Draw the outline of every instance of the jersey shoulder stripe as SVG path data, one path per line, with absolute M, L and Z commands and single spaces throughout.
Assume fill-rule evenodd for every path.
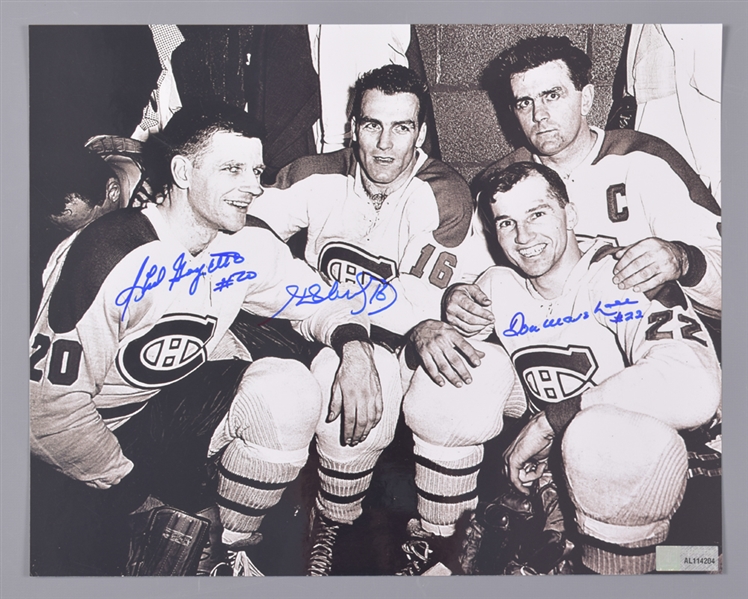
M 283 243 L 281 239 L 269 225 L 263 220 L 255 216 L 249 214 L 246 216 L 245 227 L 251 228 L 262 229 L 269 231 L 277 239 Z
M 683 182 L 686 186 L 692 201 L 718 216 L 722 215 L 720 207 L 706 186 L 698 175 L 681 155 L 666 142 L 654 136 L 631 130 L 607 130 L 601 148 L 592 165 L 599 163 L 605 157 L 611 155 L 625 155 L 636 152 L 642 152 L 656 157 L 666 162 L 673 171 Z
M 669 281 L 649 291 L 645 292 L 646 297 L 651 301 L 656 300 L 667 308 L 672 308 L 678 306 L 685 310 L 689 307 L 685 295 L 680 285 L 674 281 Z
M 65 333 L 72 330 L 91 305 L 108 275 L 120 261 L 137 247 L 158 239 L 156 232 L 148 218 L 138 209 L 122 209 L 104 215 L 83 229 L 71 246 L 50 300 L 48 319 L 51 329 L 57 333 Z
M 443 246 L 450 248 L 456 247 L 464 241 L 469 232 L 474 205 L 471 193 L 467 184 L 461 176 L 452 168 L 439 160 L 428 158 L 414 176 L 429 185 L 435 197 L 439 216 L 439 225 L 433 234 L 436 241 Z
M 299 182 L 314 175 L 332 175 L 351 176 L 355 175 L 356 160 L 352 149 L 348 148 L 332 153 L 301 157 L 285 167 L 278 173 L 274 187 L 280 189 L 286 189 Z

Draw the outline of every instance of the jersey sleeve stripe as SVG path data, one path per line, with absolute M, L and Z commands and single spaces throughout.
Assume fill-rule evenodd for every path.
M 643 152 L 657 157 L 666 162 L 686 186 L 692 201 L 718 216 L 721 216 L 721 208 L 699 176 L 679 153 L 666 142 L 656 137 L 636 131 L 626 130 L 605 131 L 605 137 L 599 153 L 591 165 L 595 165 L 607 155 L 624 155 L 635 152 Z
M 430 158 L 423 165 L 415 176 L 429 185 L 436 199 L 439 216 L 439 225 L 433 234 L 436 241 L 447 248 L 454 248 L 461 244 L 467 236 L 469 231 L 474 204 L 467 184 L 457 172 L 447 165 L 441 162 Z

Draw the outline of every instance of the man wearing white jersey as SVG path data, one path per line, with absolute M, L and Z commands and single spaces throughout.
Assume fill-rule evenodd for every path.
M 244 112 L 222 105 L 183 108 L 147 145 L 153 187 L 164 194 L 165 202 L 141 210 L 124 209 L 105 215 L 82 230 L 47 281 L 51 291 L 46 294 L 31 336 L 30 409 L 32 454 L 65 476 L 58 504 L 102 523 L 100 547 L 90 538 L 66 539 L 73 550 L 65 556 L 65 545 L 52 551 L 72 569 L 55 574 L 113 573 L 121 563 L 112 566 L 107 558 L 116 553 L 124 515 L 155 506 L 151 496 L 191 512 L 216 501 L 223 530 L 219 545 L 244 575 L 257 573 L 243 550 L 262 539 L 258 530 L 264 516 L 306 462 L 308 448 L 323 410 L 330 421 L 343 411 L 343 434 L 357 444 L 381 417 L 381 392 L 365 315 L 353 316 L 350 301 L 333 301 L 329 288 L 262 223 L 245 224 L 248 205 L 263 193 L 259 180 L 263 165 L 259 128 Z M 223 353 L 219 343 L 241 309 L 269 318 L 288 318 L 305 338 L 334 347 L 341 359 L 324 349 L 315 362 L 328 378 L 316 379 L 300 362 L 270 358 L 248 362 L 249 355 Z M 65 536 L 66 519 L 58 515 L 41 534 Z M 209 455 L 218 459 L 217 493 L 214 497 L 207 465 Z M 310 289 L 331 299 L 324 303 L 304 301 Z M 289 295 L 289 284 L 303 291 Z
M 327 280 L 351 293 L 364 293 L 369 300 L 377 299 L 379 307 L 369 309 L 373 340 L 394 349 L 402 345 L 402 335 L 425 318 L 440 318 L 442 292 L 451 284 L 472 280 L 491 262 L 480 229 L 474 230 L 474 203 L 465 181 L 451 168 L 420 150 L 426 135 L 425 117 L 429 100 L 427 87 L 413 71 L 399 65 L 388 65 L 362 75 L 354 85 L 351 125 L 354 146 L 334 153 L 300 158 L 280 171 L 274 187 L 253 203 L 248 212 L 266 222 L 284 241 L 303 229 L 308 233 L 303 257 Z M 314 538 L 326 538 L 325 544 L 314 542 L 310 572 L 327 574 L 332 566 L 332 543 L 340 523 L 351 523 L 361 512 L 361 506 L 377 457 L 393 439 L 402 398 L 402 393 L 385 398 L 383 419 L 365 442 L 372 456 L 365 470 L 353 470 L 351 463 L 322 461 L 320 476 L 322 487 L 316 503 L 320 513 Z
M 710 339 L 680 286 L 672 280 L 646 292 L 620 288 L 612 282 L 616 248 L 604 239 L 578 241 L 573 229 L 578 215 L 557 172 L 541 164 L 520 161 L 485 179 L 479 197 L 501 246 L 513 268 L 492 266 L 472 285 L 458 285 L 448 301 L 455 304 L 459 295 L 486 298 L 492 318 L 470 332 L 470 344 L 448 323 L 428 321 L 416 327 L 411 336 L 425 370 L 417 370 L 405 403 L 415 411 L 436 405 L 442 410 L 440 421 L 450 423 L 436 434 L 428 427 L 413 429 L 446 457 L 451 452 L 464 455 L 466 443 L 456 444 L 450 427 L 460 426 L 465 401 L 484 391 L 475 388 L 488 364 L 481 365 L 476 349 L 487 355 L 500 349 L 480 341 L 495 333 L 525 386 L 533 416 L 505 453 L 506 474 L 518 491 L 526 495 L 548 468 L 548 455 L 555 441 L 561 440 L 561 460 L 580 535 L 582 564 L 596 573 L 645 573 L 655 568 L 655 546 L 666 539 L 670 520 L 681 501 L 686 483 L 687 460 L 685 445 L 676 431 L 697 427 L 712 418 L 720 402 L 720 368 Z M 482 401 L 483 421 L 500 423 L 503 407 L 500 395 L 494 402 Z M 455 398 L 449 403 L 437 400 L 444 392 Z M 456 390 L 443 379 L 466 385 Z M 464 355 L 473 368 L 465 366 Z
M 564 37 L 525 38 L 501 53 L 495 62 L 497 91 L 501 103 L 509 107 L 526 138 L 527 146 L 513 152 L 488 169 L 483 176 L 504 168 L 513 162 L 531 160 L 547 165 L 559 173 L 578 212 L 577 234 L 589 237 L 604 236 L 622 247 L 615 255 L 619 260 L 614 272 L 614 282 L 622 288 L 645 292 L 667 281 L 679 281 L 699 312 L 720 319 L 721 303 L 721 257 L 720 208 L 697 174 L 672 147 L 655 137 L 629 130 L 603 131 L 587 124 L 594 97 L 594 88 L 590 81 L 591 62 L 588 56 Z

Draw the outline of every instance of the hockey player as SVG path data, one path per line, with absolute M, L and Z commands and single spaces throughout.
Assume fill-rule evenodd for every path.
M 577 233 L 588 237 L 605 236 L 621 246 L 616 255 L 618 263 L 614 271 L 614 282 L 623 289 L 648 291 L 667 281 L 678 281 L 701 313 L 720 319 L 721 303 L 721 261 L 720 208 L 697 174 L 673 148 L 658 138 L 628 130 L 603 131 L 587 124 L 594 98 L 594 88 L 590 81 L 591 61 L 583 51 L 574 47 L 566 37 L 525 38 L 501 53 L 494 63 L 498 103 L 512 112 L 526 138 L 527 147 L 516 150 L 485 171 L 486 176 L 514 162 L 532 160 L 545 164 L 560 173 L 578 213 Z
M 491 263 L 482 234 L 473 230 L 474 203 L 464 180 L 451 168 L 421 151 L 426 134 L 425 116 L 429 100 L 427 87 L 414 72 L 400 65 L 388 65 L 362 75 L 355 84 L 351 123 L 354 147 L 329 154 L 301 158 L 280 171 L 276 185 L 251 205 L 249 213 L 265 221 L 284 241 L 305 228 L 308 235 L 304 252 L 305 260 L 331 282 L 355 290 L 384 288 L 382 294 L 398 298 L 387 310 L 370 310 L 373 340 L 394 349 L 402 344 L 401 336 L 425 318 L 439 318 L 442 292 L 452 283 L 471 281 Z M 385 399 L 383 420 L 364 444 L 370 453 L 367 462 L 355 469 L 350 461 L 330 456 L 340 451 L 338 444 L 320 445 L 320 493 L 317 499 L 318 514 L 310 571 L 314 574 L 328 574 L 332 565 L 332 544 L 340 524 L 350 524 L 358 517 L 377 457 L 393 439 L 403 393 Z
M 525 386 L 533 416 L 505 453 L 506 473 L 517 490 L 526 494 L 547 468 L 550 446 L 563 434 L 561 450 L 565 475 L 582 541 L 582 561 L 590 570 L 601 573 L 642 573 L 655 569 L 654 546 L 666 539 L 672 515 L 680 504 L 686 484 L 687 457 L 684 443 L 676 431 L 699 426 L 712 417 L 720 402 L 720 369 L 711 341 L 679 285 L 671 280 L 645 293 L 619 287 L 612 282 L 616 249 L 605 238 L 578 242 L 574 232 L 578 213 L 556 171 L 541 164 L 520 161 L 488 177 L 479 196 L 501 246 L 514 268 L 491 267 L 472 285 L 458 285 L 447 300 L 451 305 L 459 295 L 476 297 L 488 305 L 494 322 L 473 333 L 469 344 L 450 324 L 430 320 L 417 327 L 410 336 L 425 368 L 417 372 L 405 400 L 406 416 L 416 435 L 426 439 L 437 457 L 430 458 L 443 467 L 443 479 L 426 481 L 434 488 L 448 490 L 459 484 L 463 473 L 448 470 L 459 458 L 480 453 L 480 444 L 500 432 L 504 397 L 474 390 L 473 378 L 484 377 L 476 350 L 489 354 L 490 345 L 481 341 L 494 331 Z M 477 427 L 471 445 L 466 429 L 458 429 L 465 409 L 459 394 L 483 415 L 483 422 L 498 423 L 493 432 Z M 438 405 L 440 428 L 418 425 L 417 413 Z M 455 384 L 468 384 L 459 389 L 445 384 L 445 378 Z M 437 399 L 446 391 L 452 402 Z M 466 356 L 473 368 L 466 367 L 462 356 Z
M 30 411 L 32 454 L 67 477 L 57 502 L 100 521 L 105 537 L 111 522 L 122 522 L 125 514 L 153 506 L 149 494 L 190 512 L 205 506 L 208 454 L 219 456 L 217 501 L 223 526 L 222 541 L 248 573 L 254 570 L 241 550 L 258 542 L 261 519 L 305 463 L 309 445 L 322 413 L 331 421 L 343 412 L 342 434 L 354 445 L 364 439 L 381 417 L 382 396 L 365 314 L 351 297 L 339 299 L 306 264 L 293 258 L 285 245 L 259 220 L 245 227 L 247 207 L 263 192 L 258 181 L 264 165 L 257 126 L 241 111 L 221 105 L 183 108 L 148 145 L 154 187 L 165 193 L 165 203 L 140 210 L 124 209 L 106 215 L 82 230 L 47 282 L 52 291 L 46 294 L 31 336 Z M 240 310 L 249 310 L 265 318 L 288 318 L 306 339 L 319 341 L 337 350 L 341 363 L 330 349 L 323 350 L 314 366 L 330 374 L 320 384 L 299 362 L 277 359 L 215 361 L 222 353 L 220 341 Z M 55 530 L 68 524 L 57 516 L 40 532 L 56 542 Z M 117 539 L 108 538 L 103 547 L 111 554 Z M 95 568 L 57 573 L 103 573 Z M 74 557 L 56 554 L 76 568 Z M 392 378 L 400 386 L 396 368 Z M 50 498 L 34 497 L 37 504 Z

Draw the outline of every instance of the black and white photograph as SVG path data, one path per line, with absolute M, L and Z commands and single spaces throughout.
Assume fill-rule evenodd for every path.
M 32 25 L 28 27 L 30 238 L 29 281 L 30 577 L 161 576 L 513 576 L 721 574 L 723 567 L 722 446 L 722 188 L 721 184 L 722 24 L 566 24 Z

